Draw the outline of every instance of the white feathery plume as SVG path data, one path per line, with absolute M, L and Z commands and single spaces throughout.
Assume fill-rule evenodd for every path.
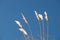
M 43 20 L 43 18 L 42 14 L 38 14 L 39 19 Z
M 49 37 L 48 33 L 49 34 L 48 30 L 49 32 L 48 28 L 49 26 L 48 19 L 48 15 L 46 11 L 43 13 L 45 14 L 45 18 L 47 22 L 47 40 L 49 39 L 48 35 Z
M 21 28 L 22 28 L 22 25 L 19 21 L 15 20 L 16 24 Z
M 25 16 L 22 14 L 22 17 L 26 24 L 27 23 L 28 25 L 28 22 Z
M 23 14 L 21 14 L 23 19 L 28 26 L 31 33 L 31 37 L 32 36 L 32 32 L 30 28 L 30 26 L 26 18 Z M 29 38 L 28 37 L 28 39 L 29 39 Z
M 42 29 L 41 31 L 42 28 L 40 26 L 40 32 L 41 30 L 40 34 L 41 36 L 41 40 L 44 40 L 44 25 L 43 18 L 42 14 L 38 14 L 39 19 L 42 20 L 43 32 L 41 35 Z
M 45 16 L 45 18 L 48 22 L 48 15 L 46 11 L 44 12 Z
M 29 37 L 27 31 L 25 29 L 21 28 L 18 29 L 24 34 L 24 36 L 25 40 L 27 40 L 26 36 L 28 36 Z M 28 39 L 29 39 L 30 38 L 28 38 Z
M 37 18 L 39 20 L 38 14 L 37 11 L 34 11 Z
M 41 36 L 42 37 L 41 40 L 43 39 L 44 40 L 44 23 L 42 14 L 38 14 L 39 19 L 43 21 L 42 22 L 43 31 L 43 35 L 42 33 L 43 37 Z
M 28 34 L 26 30 L 22 28 L 19 28 L 20 31 L 24 33 L 23 34 L 27 36 Z
M 40 13 L 39 15 L 35 10 L 35 14 L 39 22 L 39 26 L 40 24 L 40 20 L 43 20 L 43 17 Z M 40 35 L 41 35 L 40 39 L 42 40 L 43 39 L 42 36 L 41 31 L 42 33 L 41 26 L 40 28 Z M 44 30 L 44 25 L 43 24 L 43 29 Z M 44 32 L 45 31 L 43 31 L 43 36 L 44 34 Z M 42 23 L 43 23 L 43 22 L 42 21 Z

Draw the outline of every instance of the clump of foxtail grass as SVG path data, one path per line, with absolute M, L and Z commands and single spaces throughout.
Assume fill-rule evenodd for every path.
M 19 21 L 15 20 L 16 24 L 20 27 L 19 30 L 23 33 L 25 40 L 27 40 L 26 36 L 28 36 L 28 34 L 26 30 L 24 29 L 22 25 Z
M 49 40 L 48 37 L 48 16 L 46 10 L 44 13 L 45 16 L 41 15 L 43 14 L 38 14 L 38 12 L 36 11 L 34 11 L 37 19 L 39 23 L 40 31 L 40 40 Z M 30 36 L 29 36 L 27 31 L 23 28 L 23 26 L 19 21 L 15 20 L 16 24 L 20 27 L 19 30 L 24 34 L 25 40 L 29 40 L 35 40 L 32 34 L 32 31 L 29 24 L 27 18 L 23 15 L 25 14 L 21 13 L 22 17 L 22 18 L 29 28 L 31 35 L 31 39 L 30 38 Z M 45 37 L 44 34 L 45 36 L 44 29 L 45 31 L 44 25 L 44 17 L 46 19 L 47 23 L 47 38 L 45 38 Z M 25 37 L 28 36 L 27 38 Z M 43 24 L 40 24 L 41 23 Z
M 38 19 L 40 27 L 40 40 L 48 40 L 48 15 L 46 11 L 44 13 L 45 16 L 42 16 L 42 14 L 38 14 L 38 12 L 36 11 L 34 11 L 37 19 Z M 47 23 L 47 36 L 46 34 L 47 38 L 44 37 L 45 33 L 44 32 L 45 28 L 44 30 L 44 17 L 46 19 Z M 40 21 L 42 21 L 42 26 L 40 25 Z M 41 30 L 42 28 L 43 26 L 43 30 Z

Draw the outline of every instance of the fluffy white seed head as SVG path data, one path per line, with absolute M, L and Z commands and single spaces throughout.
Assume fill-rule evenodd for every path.
M 37 11 L 34 11 L 37 18 L 39 20 L 38 14 Z
M 16 24 L 21 28 L 22 28 L 22 25 L 19 21 L 15 20 Z
M 22 14 L 22 17 L 26 24 L 27 23 L 28 25 L 28 22 L 25 16 Z
M 44 12 L 45 16 L 45 18 L 48 22 L 48 16 L 46 11 Z
M 19 28 L 20 31 L 23 32 L 24 35 L 28 35 L 26 31 L 27 30 L 22 29 L 24 28 Z
M 43 20 L 43 16 L 41 14 L 37 15 L 39 16 L 39 19 Z

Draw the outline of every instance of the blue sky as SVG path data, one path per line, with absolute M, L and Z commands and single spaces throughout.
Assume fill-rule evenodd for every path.
M 40 32 L 38 30 L 40 29 L 36 26 L 38 26 L 38 21 L 36 19 L 34 12 L 35 10 L 39 12 L 37 13 L 42 13 L 42 15 L 44 11 L 48 11 L 47 12 L 49 16 L 49 33 L 51 40 L 53 40 L 53 37 L 55 37 L 55 40 L 60 40 L 60 0 L 0 0 L 0 40 L 22 40 L 23 36 L 23 34 L 18 30 L 19 28 L 17 24 L 16 26 L 16 22 L 15 24 L 14 20 L 18 20 L 22 22 L 21 23 L 25 26 L 24 27 L 27 31 L 28 29 L 26 26 L 27 26 L 22 19 L 21 14 L 22 13 L 26 16 L 28 20 L 32 30 L 34 38 L 36 35 L 36 38 L 40 38 L 38 37 L 37 37 L 36 33 Z M 32 24 L 33 24 L 33 25 L 32 26 Z

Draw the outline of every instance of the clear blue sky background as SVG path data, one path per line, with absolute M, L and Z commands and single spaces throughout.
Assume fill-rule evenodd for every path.
M 14 20 L 18 20 L 21 21 L 21 22 L 26 30 L 28 30 L 28 27 L 27 29 L 26 25 L 22 19 L 21 14 L 21 12 L 24 13 L 24 14 L 27 18 L 29 21 L 29 23 L 31 27 L 33 34 L 33 35 L 35 38 L 40 38 L 36 35 L 39 31 L 38 32 L 39 28 L 37 27 L 38 25 L 38 21 L 37 21 L 35 16 L 34 13 L 35 10 L 39 12 L 37 13 L 42 13 L 42 15 L 44 11 L 47 11 L 49 16 L 49 33 L 51 40 L 53 40 L 53 37 L 55 37 L 55 40 L 60 40 L 60 0 L 0 0 L 0 40 L 22 40 L 22 37 L 24 40 L 23 35 L 18 29 L 19 29 L 18 24 L 17 26 L 15 22 L 14 21 Z M 35 37 L 35 36 L 36 36 L 37 37 Z M 37 39 L 37 40 L 38 40 L 39 39 Z

